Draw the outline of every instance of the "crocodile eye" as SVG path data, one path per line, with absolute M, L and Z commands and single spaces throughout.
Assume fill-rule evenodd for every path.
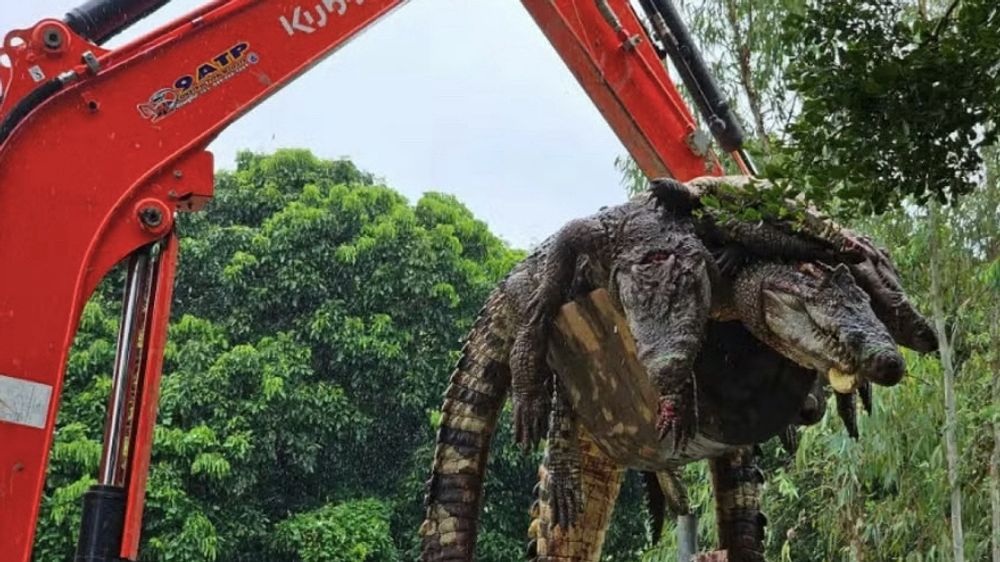
M 643 257 L 640 263 L 643 264 L 647 264 L 666 261 L 671 255 L 668 251 L 659 250 L 658 251 L 654 251 L 647 254 Z

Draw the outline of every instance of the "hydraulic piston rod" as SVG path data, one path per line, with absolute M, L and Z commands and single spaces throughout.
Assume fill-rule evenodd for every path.
M 146 322 L 160 245 L 152 244 L 137 251 L 129 258 L 115 360 L 112 377 L 112 388 L 105 430 L 98 483 L 84 494 L 84 510 L 75 562 L 110 562 L 119 558 L 125 521 L 126 503 L 127 454 L 125 450 L 131 438 L 134 415 L 135 396 L 140 383 L 140 346 L 144 343 Z
M 125 427 L 127 418 L 130 394 L 134 381 L 132 376 L 135 371 L 137 350 L 151 274 L 152 251 L 145 247 L 131 257 L 129 263 L 112 382 L 112 392 L 105 432 L 100 471 L 99 483 L 103 485 L 120 485 L 121 455 L 126 436 Z

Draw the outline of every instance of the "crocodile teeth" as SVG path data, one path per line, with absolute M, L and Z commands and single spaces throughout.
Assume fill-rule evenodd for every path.
M 832 388 L 837 392 L 841 394 L 849 394 L 854 392 L 858 386 L 858 380 L 856 375 L 842 372 L 835 367 L 831 367 L 828 372 L 828 379 Z

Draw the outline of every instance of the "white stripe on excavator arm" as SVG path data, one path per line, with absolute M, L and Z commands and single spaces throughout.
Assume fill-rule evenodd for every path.
M 0 422 L 7 422 L 42 429 L 46 426 L 48 410 L 52 394 L 52 387 L 49 385 L 7 376 L 0 374 Z

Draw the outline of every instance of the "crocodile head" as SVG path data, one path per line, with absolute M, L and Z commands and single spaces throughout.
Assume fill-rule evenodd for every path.
M 875 313 L 898 343 L 913 350 L 925 353 L 937 350 L 938 344 L 936 334 L 930 324 L 909 301 L 902 287 L 899 275 L 887 251 L 877 246 L 869 238 L 850 233 L 857 240 L 867 259 L 849 266 L 854 278 L 862 289 L 871 296 L 871 306 Z
M 834 389 L 840 392 L 852 392 L 864 379 L 882 385 L 895 385 L 905 375 L 905 362 L 892 336 L 872 308 L 868 294 L 858 286 L 846 265 L 839 265 L 833 268 L 820 264 L 792 264 L 758 263 L 747 267 L 737 276 L 735 300 L 739 315 L 750 332 L 781 354 L 801 365 L 825 373 Z

